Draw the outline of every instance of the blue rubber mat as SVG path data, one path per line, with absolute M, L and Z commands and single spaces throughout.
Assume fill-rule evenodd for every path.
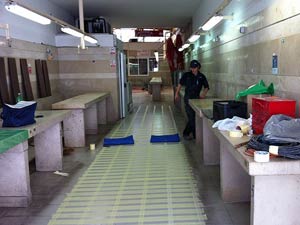
M 134 144 L 133 134 L 129 136 L 120 138 L 104 138 L 103 146 L 105 147 L 119 145 L 130 145 Z
M 169 142 L 180 142 L 180 138 L 178 134 L 172 134 L 170 135 L 151 135 L 151 137 L 150 142 L 153 143 Z

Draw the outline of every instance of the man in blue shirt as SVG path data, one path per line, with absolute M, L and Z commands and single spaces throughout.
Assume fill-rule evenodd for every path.
M 201 64 L 196 60 L 192 60 L 190 63 L 190 71 L 183 74 L 182 78 L 181 78 L 175 94 L 175 100 L 179 100 L 179 93 L 181 89 L 182 86 L 185 86 L 185 93 L 184 98 L 185 108 L 188 119 L 187 125 L 186 126 L 183 132 L 183 137 L 188 140 L 195 138 L 195 113 L 188 103 L 189 99 L 201 99 L 205 98 L 207 93 L 209 89 L 209 86 L 206 78 L 205 75 L 200 72 Z M 204 88 L 201 94 L 202 87 L 204 87 Z M 191 132 L 193 136 L 189 136 L 191 135 Z

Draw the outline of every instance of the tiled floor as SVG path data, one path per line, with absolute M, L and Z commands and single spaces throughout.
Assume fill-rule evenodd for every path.
M 102 133 L 98 136 L 88 136 L 88 143 L 98 143 L 95 151 L 91 151 L 87 148 L 80 148 L 76 149 L 68 155 L 64 156 L 64 172 L 70 173 L 68 177 L 61 176 L 46 172 L 36 172 L 33 168 L 30 176 L 33 197 L 33 201 L 30 207 L 26 208 L 0 208 L 0 225 L 46 225 L 49 221 L 65 197 L 72 189 L 77 180 L 84 172 L 91 163 L 97 154 L 101 149 L 103 137 L 114 127 L 111 126 L 101 127 Z M 219 170 L 219 166 L 204 166 L 201 161 L 200 151 L 195 145 L 194 141 L 183 141 L 186 151 L 189 157 L 190 165 L 193 169 L 193 172 L 198 184 L 199 197 L 204 205 L 204 210 L 207 217 L 205 224 L 210 225 L 246 225 L 250 224 L 250 203 L 238 203 L 232 204 L 224 203 L 220 197 Z M 134 93 L 134 101 L 135 109 L 142 104 L 152 104 L 151 97 L 146 92 Z M 185 124 L 182 114 L 174 107 L 174 117 L 179 130 L 182 130 Z M 164 89 L 162 97 L 163 101 L 172 104 L 172 91 Z M 29 165 L 34 168 L 33 162 Z M 161 103 L 155 103 L 156 106 Z

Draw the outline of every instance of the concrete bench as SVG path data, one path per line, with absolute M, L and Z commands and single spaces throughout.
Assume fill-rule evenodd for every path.
M 153 77 L 150 81 L 150 83 L 152 91 L 152 100 L 155 101 L 160 101 L 161 97 L 161 92 L 162 78 L 160 77 Z
M 255 162 L 254 158 L 245 154 L 246 146 L 242 146 L 236 145 L 236 139 L 230 138 L 226 132 L 219 132 L 218 138 L 220 139 L 220 159 L 221 181 L 221 192 L 223 200 L 227 202 L 234 202 L 251 201 L 251 212 L 250 225 L 269 225 L 280 224 L 289 225 L 300 224 L 299 210 L 300 206 L 299 192 L 300 188 L 300 160 L 294 160 L 282 158 L 271 158 L 270 162 L 264 163 Z
M 41 115 L 44 117 L 36 118 L 36 123 L 26 126 L 11 128 L 0 128 L 0 143 L 1 147 L 0 162 L 0 207 L 26 207 L 30 204 L 32 196 L 30 186 L 28 154 L 28 139 L 34 136 L 34 144 L 36 168 L 37 171 L 54 171 L 62 169 L 62 161 L 63 153 L 61 129 L 61 122 L 72 114 L 70 110 L 63 110 L 61 111 L 36 111 L 35 115 Z M 6 131 L 10 135 L 4 135 Z
M 204 165 L 218 165 L 220 161 L 219 141 L 212 129 L 213 121 L 211 120 L 213 107 L 213 102 L 222 99 L 214 98 L 208 98 L 204 99 L 193 99 L 189 100 L 189 105 L 194 109 L 196 116 L 195 114 L 196 142 L 200 146 L 200 150 L 202 150 L 202 155 Z M 211 114 L 208 119 L 206 114 Z
M 245 154 L 246 146 L 250 139 L 247 135 L 240 138 L 234 138 L 229 136 L 229 132 L 225 131 L 220 131 L 216 128 L 212 128 L 213 121 L 202 113 L 203 149 L 204 159 L 217 157 L 217 144 L 219 144 L 220 174 L 221 197 L 226 202 L 240 202 L 251 201 L 251 210 L 250 225 L 267 225 L 282 224 L 289 225 L 300 224 L 300 220 L 298 216 L 298 210 L 300 207 L 300 202 L 298 198 L 298 190 L 300 190 L 300 160 L 291 160 L 283 158 L 271 158 L 269 163 L 259 163 L 254 161 L 254 158 Z M 205 136 L 206 132 L 210 137 Z
M 107 98 L 109 97 L 109 93 L 87 93 L 85 94 L 79 95 L 56 103 L 52 104 L 52 109 L 59 110 L 67 109 L 72 110 L 72 114 L 69 118 L 65 119 L 63 124 L 64 134 L 64 138 L 65 146 L 70 147 L 84 147 L 86 144 L 86 140 L 85 138 L 86 134 L 98 134 L 98 124 L 106 124 L 107 120 Z

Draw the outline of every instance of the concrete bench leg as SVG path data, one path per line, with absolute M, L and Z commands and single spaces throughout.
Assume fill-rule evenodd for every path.
M 85 127 L 84 114 L 82 109 L 78 109 L 80 110 L 72 110 L 72 112 L 71 116 L 63 120 L 64 138 L 64 142 L 66 147 L 85 147 Z
M 222 199 L 226 202 L 241 202 L 250 201 L 251 189 L 251 178 L 244 170 L 238 162 L 234 158 L 229 151 L 228 148 L 233 147 L 224 141 L 220 141 L 220 167 L 221 189 L 221 193 Z
M 19 144 L 4 153 L 0 154 L 0 207 L 26 207 L 30 205 L 32 197 L 30 186 L 29 168 L 28 155 L 28 145 L 27 141 Z
M 195 119 L 196 137 L 196 144 L 201 146 L 201 150 L 203 150 L 203 122 L 201 117 L 196 113 Z
M 98 123 L 101 124 L 107 124 L 107 100 L 105 99 L 97 103 L 98 111 Z
M 161 97 L 161 84 L 152 84 L 152 100 L 155 101 L 160 101 Z
M 97 134 L 98 132 L 98 109 L 97 104 L 93 104 L 93 105 L 86 109 L 85 109 L 84 113 L 85 125 L 86 134 Z
M 277 224 L 292 225 L 300 224 L 299 210 L 300 208 L 300 197 L 299 193 L 300 189 L 300 175 L 286 175 L 282 176 L 278 175 L 279 176 L 253 176 L 252 179 L 251 209 L 251 225 L 273 225 Z
M 220 143 L 218 138 L 217 138 L 212 130 L 212 129 L 208 123 L 208 119 L 204 118 L 202 122 L 203 122 L 203 161 L 205 165 L 219 165 L 220 163 Z
M 62 170 L 62 165 L 63 149 L 61 131 L 61 123 L 57 123 L 57 124 L 40 133 L 34 137 L 35 149 L 36 167 L 37 171 L 51 171 Z

